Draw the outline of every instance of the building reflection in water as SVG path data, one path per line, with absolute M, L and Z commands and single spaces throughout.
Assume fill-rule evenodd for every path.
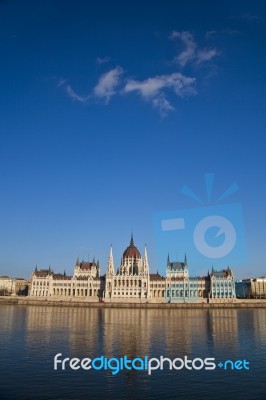
M 255 309 L 253 313 L 253 324 L 254 328 L 255 338 L 260 344 L 261 345 L 265 347 L 266 345 L 266 314 L 265 310 L 261 309 Z
M 239 310 L 235 309 L 225 309 L 216 309 L 208 310 L 208 326 L 207 333 L 211 342 L 213 350 L 216 354 L 220 352 L 220 350 L 224 349 L 225 342 L 227 351 L 231 354 L 237 350 L 238 346 L 238 314 Z
M 187 354 L 199 354 L 199 348 L 206 350 L 210 347 L 213 352 L 224 346 L 226 341 L 228 350 L 236 349 L 238 345 L 238 317 L 242 310 L 232 309 L 220 309 L 206 310 L 188 309 L 184 310 L 178 309 L 167 310 L 153 309 L 135 309 L 115 308 L 111 309 L 75 307 L 59 307 L 31 306 L 26 309 L 26 341 L 32 345 L 40 335 L 43 344 L 57 352 L 67 351 L 68 353 L 78 357 L 105 355 L 107 357 L 121 357 L 126 355 L 130 358 L 141 357 L 148 355 L 154 357 L 162 355 L 166 357 L 180 357 Z M 258 326 L 257 334 L 264 338 L 260 325 L 266 326 L 266 317 L 264 312 L 264 323 L 254 314 L 255 322 Z

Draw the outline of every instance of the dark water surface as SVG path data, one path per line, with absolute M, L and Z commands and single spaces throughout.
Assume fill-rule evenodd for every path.
M 40 400 L 67 399 L 71 400 L 86 399 L 216 399 L 266 399 L 266 309 L 239 310 L 235 309 L 211 310 L 170 310 L 71 308 L 32 306 L 0 305 L 0 399 L 7 400 L 15 399 Z M 213 371 L 199 370 L 169 370 L 167 366 L 162 370 L 155 371 L 149 376 L 146 371 L 121 371 L 114 377 L 111 371 L 60 370 L 55 371 L 53 365 L 54 355 L 61 352 L 64 357 L 93 358 L 103 355 L 107 357 L 121 357 L 125 355 L 131 358 L 144 356 L 178 358 L 215 357 L 216 363 L 229 359 L 236 360 L 246 360 L 250 362 L 250 370 L 225 370 L 218 367 Z

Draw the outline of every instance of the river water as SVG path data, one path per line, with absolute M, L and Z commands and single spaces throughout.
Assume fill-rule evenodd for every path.
M 144 309 L 112 309 L 0 305 L 0 399 L 4 400 L 103 399 L 218 399 L 266 399 L 266 309 L 225 309 L 200 310 L 178 309 L 174 310 Z M 165 361 L 164 368 L 151 371 L 150 376 L 147 370 L 122 369 L 114 375 L 115 369 L 88 370 L 80 369 L 72 370 L 66 362 L 65 371 L 61 369 L 62 364 L 58 363 L 58 369 L 54 370 L 54 356 L 59 353 L 63 354 L 59 358 L 93 359 L 102 357 L 111 358 L 120 358 L 126 356 L 131 360 L 137 357 L 143 359 L 164 357 L 173 360 L 178 358 L 176 365 L 181 368 L 183 360 L 214 358 L 216 369 L 206 370 L 205 365 L 200 369 L 169 369 L 170 362 Z M 199 367 L 203 365 L 199 359 L 194 365 Z M 100 368 L 102 358 L 95 364 Z M 141 366 L 141 360 L 134 365 Z

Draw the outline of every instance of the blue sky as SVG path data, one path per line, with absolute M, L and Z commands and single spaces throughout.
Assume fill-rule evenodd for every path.
M 159 268 L 152 219 L 157 213 L 199 207 L 198 203 L 180 193 L 183 185 L 187 185 L 207 203 L 204 180 L 204 173 L 214 173 L 213 199 L 217 198 L 235 181 L 240 189 L 225 200 L 225 204 L 238 203 L 242 205 L 248 256 L 245 265 L 234 265 L 238 277 L 266 275 L 264 245 L 266 235 L 265 206 L 266 149 L 265 70 L 266 7 L 263 1 L 185 1 L 67 1 L 0 1 L 0 40 L 1 52 L 0 75 L 0 181 L 1 185 L 0 234 L 0 275 L 28 277 L 36 264 L 42 269 L 50 265 L 57 271 L 72 273 L 76 257 L 100 259 L 101 271 L 105 273 L 109 247 L 112 242 L 116 267 L 133 231 L 136 244 L 142 253 L 146 242 L 152 272 Z M 194 273 L 202 273 L 212 266 L 207 266 L 190 265 Z M 183 249 L 177 244 L 175 257 L 183 258 Z M 217 261 L 215 267 L 225 267 Z

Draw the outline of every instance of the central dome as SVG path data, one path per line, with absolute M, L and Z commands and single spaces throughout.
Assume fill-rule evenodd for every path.
M 141 257 L 141 255 L 139 251 L 134 244 L 133 238 L 133 234 L 131 237 L 130 246 L 127 247 L 123 254 L 123 258 L 129 258 L 140 259 Z

